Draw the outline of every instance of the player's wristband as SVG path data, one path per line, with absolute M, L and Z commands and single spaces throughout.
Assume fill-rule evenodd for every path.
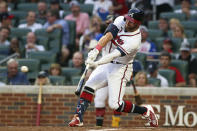
M 96 47 L 97 50 L 101 51 L 103 47 L 99 44 L 97 44 Z

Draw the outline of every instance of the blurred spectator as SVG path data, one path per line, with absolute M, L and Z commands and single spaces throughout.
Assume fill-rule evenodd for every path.
M 45 51 L 45 49 L 43 45 L 37 45 L 36 42 L 37 39 L 35 34 L 33 32 L 29 32 L 27 35 L 27 39 L 26 37 L 27 41 L 27 42 L 25 46 L 26 50 L 26 56 L 28 59 L 28 53 L 34 51 Z
M 131 8 L 136 8 L 145 9 L 150 3 L 150 1 L 147 2 L 149 3 L 146 3 L 144 2 L 148 0 L 127 0 L 128 3 L 130 8 L 133 9 Z
M 19 40 L 15 37 L 13 38 L 12 38 L 10 42 L 10 46 L 9 55 L 16 53 L 18 53 L 20 58 L 20 53 L 19 44 Z
M 9 46 L 10 45 L 10 41 L 9 43 L 8 38 L 10 33 L 10 29 L 6 27 L 1 27 L 0 30 L 0 45 L 4 45 Z
M 162 33 L 162 37 L 168 37 L 168 30 L 169 28 L 168 23 L 168 19 L 164 18 L 160 18 L 159 21 L 159 22 L 158 26 L 160 30 L 161 30 L 163 34 Z
M 172 34 L 174 38 L 179 38 L 183 40 L 181 41 L 188 41 L 188 39 L 187 39 L 184 31 L 184 27 L 180 24 L 179 26 L 179 24 L 175 26 L 175 30 L 172 30 Z
M 173 31 L 175 31 L 175 29 L 177 25 L 181 25 L 180 21 L 179 20 L 175 18 L 171 18 L 169 22 L 170 26 L 170 30 Z
M 141 71 L 139 72 L 135 75 L 135 77 L 134 82 L 136 86 L 145 87 L 152 86 L 154 85 L 150 85 L 148 82 L 147 74 L 145 72 Z
M 50 3 L 50 9 L 53 10 L 57 10 L 59 13 L 60 18 L 64 18 L 63 17 L 64 10 L 60 7 L 60 3 L 59 0 L 51 0 Z
M 190 54 L 190 44 L 186 42 L 183 42 L 180 49 L 180 54 L 177 55 L 176 59 L 183 60 L 183 61 L 187 61 L 188 63 L 188 71 L 189 85 L 193 87 L 196 87 L 197 85 L 196 81 L 197 79 L 197 59 L 193 56 Z
M 0 13 L 7 13 L 8 11 L 8 6 L 6 2 L 5 1 L 1 1 L 0 4 Z
M 65 20 L 59 19 L 59 13 L 55 10 L 51 10 L 47 12 L 47 19 L 48 21 L 44 24 L 44 28 L 46 28 L 47 32 L 51 32 L 55 30 L 56 29 L 62 29 L 63 33 L 62 40 L 62 44 L 64 47 L 68 47 L 67 46 L 69 43 L 69 28 L 67 22 Z
M 39 1 L 37 5 L 38 11 L 37 18 L 46 22 L 47 20 L 47 5 L 45 1 L 40 1 L 40 3 Z
M 0 81 L 0 86 L 5 86 L 6 84 Z
M 197 39 L 194 44 L 194 46 L 191 50 L 191 53 L 197 53 Z
M 176 10 L 173 12 L 178 13 L 184 13 L 186 15 L 187 19 L 189 19 L 191 15 L 196 14 L 197 14 L 197 11 L 194 9 L 195 10 L 191 9 L 192 4 L 191 1 L 192 0 L 182 0 L 181 5 L 181 9 Z
M 107 26 L 115 20 L 116 16 L 117 15 L 108 15 L 106 19 L 105 23 Z
M 171 59 L 171 55 L 167 52 L 162 52 L 160 55 L 160 69 L 169 69 L 175 71 L 175 77 L 176 83 L 176 87 L 186 86 L 186 83 L 183 77 L 180 72 L 176 67 L 170 66 Z
M 140 29 L 142 37 L 142 42 L 141 46 L 139 50 L 139 52 L 143 53 L 147 53 L 156 52 L 156 47 L 154 43 L 147 40 L 148 38 L 148 29 L 144 26 L 140 26 Z M 147 54 L 149 55 L 146 57 L 150 58 L 154 58 L 154 55 Z
M 148 21 L 151 20 L 153 20 L 152 15 L 153 17 L 153 13 L 151 4 L 150 0 L 126 0 L 127 2 L 128 7 L 132 8 L 130 9 L 137 8 L 145 10 L 144 11 L 144 18 L 143 23 L 144 25 L 148 25 Z
M 62 63 L 63 64 L 67 59 L 70 53 L 69 48 L 68 50 L 69 38 L 69 28 L 68 24 L 65 20 L 61 19 L 59 19 L 59 15 L 58 11 L 54 10 L 51 10 L 47 12 L 47 19 L 48 21 L 44 24 L 44 28 L 46 28 L 47 32 L 51 32 L 55 30 L 56 29 L 62 29 L 63 34 L 62 37 L 62 47 L 61 54 L 60 63 Z
M 7 73 L 5 74 L 5 78 L 7 78 L 7 84 L 10 85 L 28 85 L 29 83 L 28 79 L 27 81 L 27 76 L 23 73 L 18 71 L 18 62 L 14 59 L 10 59 L 7 63 Z
M 113 12 L 113 14 L 122 15 L 123 15 L 127 14 L 129 9 L 128 8 L 126 4 L 126 0 L 112 0 L 113 5 L 111 6 L 109 10 L 112 10 Z
M 104 22 L 106 19 L 106 18 L 110 13 L 110 8 L 113 6 L 111 1 L 109 0 L 97 0 L 99 1 L 95 1 L 94 5 L 93 14 L 99 16 Z
M 85 4 L 94 4 L 96 2 L 93 0 L 85 0 L 84 3 Z
M 148 67 L 147 71 L 149 72 L 148 77 L 149 79 L 149 77 L 158 79 L 162 82 L 160 84 L 161 86 L 162 87 L 168 87 L 168 82 L 166 78 L 159 74 L 158 70 L 158 66 L 157 63 L 152 62 L 152 63 L 149 64 Z
M 164 12 L 168 12 L 173 11 L 173 8 L 171 7 L 174 7 L 174 0 L 151 0 L 151 3 L 153 7 L 155 3 L 156 7 L 156 11 L 157 9 L 156 15 L 157 13 L 157 20 L 159 18 L 160 14 L 160 13 Z
M 48 74 L 44 71 L 40 71 L 42 72 L 39 72 L 38 76 L 35 81 L 35 85 L 51 85 L 50 81 L 48 77 Z
M 76 68 L 81 69 L 81 72 L 82 74 L 85 69 L 84 58 L 82 53 L 78 51 L 74 53 L 72 59 L 72 67 Z
M 27 23 L 21 24 L 17 27 L 20 28 L 27 28 L 32 30 L 32 32 L 34 32 L 38 29 L 41 29 L 42 27 L 43 26 L 39 23 L 36 23 L 36 13 L 32 11 L 29 11 L 27 16 L 26 19 Z
M 138 60 L 134 60 L 133 63 L 133 74 L 132 74 L 134 78 L 135 76 L 139 71 L 143 70 L 143 66 L 142 65 Z
M 165 38 L 167 39 L 164 39 L 162 46 L 163 47 L 163 51 L 165 51 L 169 53 L 173 53 L 173 49 L 172 51 L 173 47 L 173 43 L 171 39 L 169 38 Z
M 49 70 L 49 74 L 53 76 L 60 76 L 62 71 L 61 68 L 62 67 L 58 64 L 51 64 L 51 66 Z
M 0 16 L 0 20 L 1 24 L 0 22 L 0 27 L 6 27 L 11 28 L 12 26 L 12 22 L 11 21 L 14 16 L 7 13 L 1 13 Z
M 96 16 L 93 16 L 91 20 L 91 22 L 89 27 L 90 28 L 86 30 L 84 35 L 82 36 L 83 38 L 83 44 L 81 43 L 80 42 L 80 46 L 82 46 L 83 51 L 87 51 L 87 49 L 89 45 L 90 41 L 94 39 L 98 41 L 103 35 L 101 32 L 101 25 L 102 21 L 101 21 L 100 17 Z
M 80 7 L 78 2 L 74 0 L 75 1 L 71 1 L 69 4 L 72 14 L 70 14 L 64 17 L 66 18 L 63 19 L 67 20 L 71 20 L 76 22 L 76 33 L 77 33 L 75 42 L 76 44 L 76 48 L 79 48 L 79 41 L 80 37 L 84 34 L 86 29 L 88 29 L 90 21 L 89 16 L 87 13 L 84 13 L 80 12 Z

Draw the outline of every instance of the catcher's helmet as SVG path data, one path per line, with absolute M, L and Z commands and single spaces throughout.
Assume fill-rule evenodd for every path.
M 136 8 L 132 8 L 134 9 L 131 9 L 127 12 L 129 13 L 125 15 L 125 18 L 130 21 L 138 24 L 141 24 L 142 20 L 143 20 L 144 14 L 143 10 Z

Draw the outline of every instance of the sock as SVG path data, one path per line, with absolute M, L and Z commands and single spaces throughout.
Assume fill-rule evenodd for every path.
M 122 113 L 115 110 L 114 111 L 114 116 L 120 116 L 121 114 Z
M 121 112 L 132 113 L 130 112 L 134 113 L 143 114 L 148 110 L 144 107 L 142 107 L 135 104 L 133 104 L 129 101 L 123 101 L 123 103 L 121 105 L 116 111 Z
M 145 107 L 140 107 L 142 106 L 135 105 L 133 112 L 134 113 L 143 114 L 148 111 L 147 110 Z
M 105 113 L 105 107 L 103 108 L 96 108 L 96 126 L 102 126 L 103 125 L 103 121 Z
M 88 87 L 84 87 L 84 89 L 80 96 L 79 100 L 78 101 L 77 108 L 75 112 L 75 114 L 78 114 L 80 121 L 81 122 L 83 122 L 83 116 L 86 110 L 90 104 L 92 100 L 94 92 L 94 90 L 92 88 Z

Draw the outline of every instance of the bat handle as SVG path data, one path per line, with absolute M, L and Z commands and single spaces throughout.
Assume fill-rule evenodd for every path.
M 86 70 L 90 69 L 89 68 L 89 64 L 86 65 Z
M 133 80 L 131 80 L 131 83 L 133 87 L 135 95 L 139 94 L 138 93 Z
M 75 91 L 75 95 L 79 96 L 80 94 L 80 92 Z

